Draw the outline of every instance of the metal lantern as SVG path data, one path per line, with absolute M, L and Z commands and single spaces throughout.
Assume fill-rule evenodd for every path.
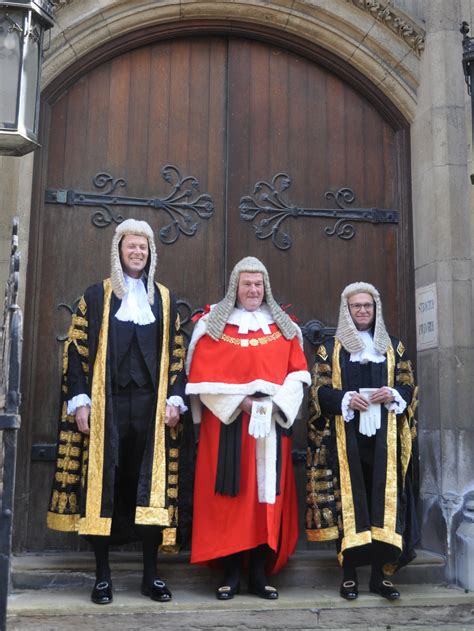
M 5 2 L 0 1 L 0 155 L 20 156 L 32 151 L 38 147 L 38 128 L 41 66 L 44 33 L 54 25 L 53 4 L 48 0 L 34 0 L 30 1 L 12 0 Z

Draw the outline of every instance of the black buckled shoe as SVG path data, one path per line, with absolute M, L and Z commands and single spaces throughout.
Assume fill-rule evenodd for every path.
M 378 584 L 369 583 L 369 588 L 371 592 L 376 593 L 389 600 L 395 600 L 400 597 L 400 593 L 393 585 L 390 581 L 386 580 L 382 580 L 382 582 Z
M 358 585 L 356 581 L 352 580 L 346 580 L 341 583 L 340 590 L 340 596 L 348 600 L 353 600 L 357 599 L 358 595 Z
M 274 600 L 278 599 L 279 595 L 277 589 L 272 586 L 268 585 L 258 585 L 249 583 L 248 592 L 261 598 L 269 600 Z
M 172 594 L 165 582 L 159 579 L 155 579 L 150 586 L 149 586 L 142 582 L 141 591 L 142 594 L 149 597 L 153 600 L 159 602 L 169 602 L 172 598 Z
M 233 598 L 236 593 L 237 595 L 240 591 L 240 585 L 239 582 L 236 586 L 228 585 L 222 585 L 216 589 L 216 598 L 219 600 L 229 600 Z
M 103 580 L 96 580 L 93 589 L 91 593 L 91 600 L 93 603 L 102 605 L 111 603 L 113 599 L 112 589 L 112 585 L 111 581 Z

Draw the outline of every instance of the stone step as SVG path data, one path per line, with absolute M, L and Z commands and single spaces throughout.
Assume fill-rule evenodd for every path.
M 67 552 L 61 553 L 26 554 L 15 555 L 12 560 L 12 590 L 69 589 L 73 587 L 91 587 L 94 579 L 94 558 L 91 552 Z M 280 588 L 303 586 L 313 588 L 338 586 L 341 578 L 341 571 L 336 560 L 335 552 L 331 550 L 309 551 L 297 551 L 290 559 L 288 564 L 271 582 Z M 160 575 L 173 587 L 204 585 L 215 586 L 221 574 L 206 567 L 189 564 L 189 553 L 180 553 L 176 555 L 160 555 L 159 560 Z M 394 581 L 398 584 L 420 584 L 440 585 L 445 582 L 445 560 L 442 556 L 423 550 L 418 550 L 416 559 L 408 566 L 398 572 Z M 114 585 L 117 590 L 134 589 L 140 580 L 142 568 L 141 554 L 137 552 L 111 552 L 110 559 Z M 359 574 L 360 584 L 368 582 L 369 568 L 361 568 Z
M 121 591 L 114 588 L 114 601 L 106 606 L 96 606 L 89 601 L 90 590 L 82 589 L 41 590 L 15 592 L 9 598 L 7 627 L 9 631 L 111 631 L 126 630 L 155 631 L 159 629 L 189 629 L 193 631 L 228 630 L 251 630 L 308 631 L 312 629 L 364 630 L 387 629 L 402 631 L 441 628 L 445 631 L 471 629 L 474 622 L 473 595 L 458 589 L 425 585 L 410 585 L 398 584 L 402 598 L 392 603 L 368 591 L 366 586 L 360 587 L 359 599 L 349 602 L 339 597 L 337 588 L 290 587 L 280 591 L 280 599 L 270 602 L 248 594 L 244 590 L 229 602 L 217 601 L 212 590 L 205 584 L 194 586 L 182 586 L 174 589 L 172 602 L 157 603 L 141 595 L 137 584 L 133 590 Z

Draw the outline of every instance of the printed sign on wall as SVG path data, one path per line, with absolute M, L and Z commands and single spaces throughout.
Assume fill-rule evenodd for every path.
M 416 289 L 416 318 L 417 350 L 419 351 L 438 347 L 438 316 L 437 293 L 436 284 L 432 284 L 427 286 Z

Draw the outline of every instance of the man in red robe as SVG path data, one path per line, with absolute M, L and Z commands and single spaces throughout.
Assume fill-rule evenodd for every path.
M 248 591 L 266 599 L 278 599 L 278 590 L 268 585 L 266 572 L 275 573 L 285 565 L 296 544 L 298 533 L 298 521 L 295 482 L 291 456 L 291 428 L 301 404 L 304 385 L 310 382 L 299 328 L 274 300 L 266 267 L 255 257 L 246 257 L 237 264 L 232 272 L 226 297 L 201 318 L 195 327 L 188 355 L 188 385 L 186 391 L 191 397 L 194 421 L 201 424 L 196 469 L 191 563 L 217 562 L 224 569 L 224 578 L 216 593 L 218 600 L 229 600 L 239 591 L 241 566 L 245 556 L 249 569 Z

